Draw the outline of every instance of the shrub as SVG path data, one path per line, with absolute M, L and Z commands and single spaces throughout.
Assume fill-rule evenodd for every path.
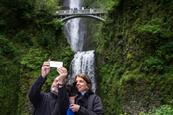
M 169 105 L 163 105 L 158 108 L 154 108 L 151 112 L 146 113 L 142 113 L 139 115 L 173 115 L 173 107 Z

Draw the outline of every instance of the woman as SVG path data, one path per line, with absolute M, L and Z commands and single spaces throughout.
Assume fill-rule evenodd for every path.
M 102 102 L 100 97 L 92 92 L 91 88 L 92 86 L 91 81 L 86 75 L 82 74 L 79 74 L 75 76 L 75 85 L 77 89 L 78 92 L 76 97 L 75 100 L 75 104 L 71 104 L 70 107 L 70 108 L 75 114 L 76 115 L 104 115 Z

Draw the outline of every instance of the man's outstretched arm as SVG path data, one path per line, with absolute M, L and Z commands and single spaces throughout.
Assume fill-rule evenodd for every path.
M 31 102 L 32 102 L 35 107 L 36 107 L 36 105 L 40 102 L 42 98 L 41 93 L 41 89 L 43 85 L 46 80 L 46 77 L 50 71 L 50 69 L 49 62 L 44 62 L 41 69 L 41 76 L 39 76 L 39 77 L 36 81 L 32 86 L 29 92 L 29 98 Z

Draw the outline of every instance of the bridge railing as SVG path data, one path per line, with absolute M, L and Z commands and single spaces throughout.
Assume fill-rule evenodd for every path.
M 79 9 L 81 10 L 77 9 L 73 9 L 65 10 L 60 10 L 56 12 L 56 14 L 61 16 L 70 15 L 76 15 L 74 14 L 78 15 L 77 14 L 83 15 L 82 14 L 86 15 L 87 14 L 105 14 L 106 12 L 104 10 L 100 9 L 95 9 L 89 8 L 91 9 Z

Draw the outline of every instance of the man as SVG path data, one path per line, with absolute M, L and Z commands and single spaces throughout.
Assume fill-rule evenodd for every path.
M 68 108 L 69 104 L 69 102 L 67 92 L 65 86 L 64 86 L 67 75 L 67 69 L 63 67 L 62 67 L 58 69 L 57 70 L 59 74 L 54 80 L 51 86 L 51 88 L 50 92 L 46 93 L 41 93 L 41 89 L 44 83 L 45 82 L 50 71 L 50 67 L 49 62 L 44 62 L 41 69 L 41 74 L 34 84 L 33 84 L 29 93 L 29 98 L 34 107 L 34 110 L 33 115 L 66 115 L 66 112 Z

